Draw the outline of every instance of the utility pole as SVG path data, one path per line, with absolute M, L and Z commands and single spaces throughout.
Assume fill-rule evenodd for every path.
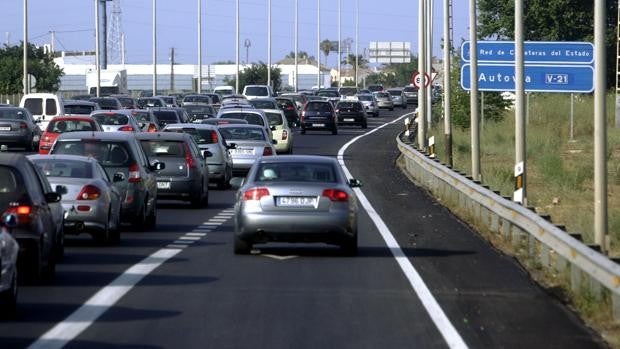
M 295 30 L 294 28 L 295 36 L 295 41 L 294 45 L 295 55 L 295 75 L 294 79 L 295 93 L 296 91 L 297 93 L 299 84 L 298 83 L 298 0 L 295 0 Z
M 444 21 L 443 25 L 444 37 L 443 63 L 444 73 L 444 90 L 443 95 L 444 117 L 444 133 L 446 157 L 448 166 L 453 167 L 452 144 L 451 110 L 451 57 L 452 39 L 451 34 L 452 12 L 452 0 L 444 0 Z
M 356 0 L 356 13 L 355 24 L 356 28 L 355 39 L 355 79 L 354 77 L 356 89 L 357 88 L 359 87 L 358 80 L 358 73 L 359 63 L 358 59 L 359 53 L 359 43 L 358 45 L 359 39 L 359 0 Z
M 198 68 L 197 91 L 197 93 L 201 93 L 202 83 L 202 0 L 198 0 L 198 7 L 197 11 L 198 19 L 197 17 L 198 31 Z
M 341 62 L 342 58 L 341 55 L 342 51 L 341 48 L 342 44 L 341 33 L 341 0 L 338 0 L 338 77 L 337 86 L 341 88 Z
M 173 92 L 174 90 L 174 73 L 175 55 L 175 51 L 174 47 L 171 48 L 170 59 L 170 92 Z
M 235 44 L 236 52 L 236 68 L 235 89 L 235 93 L 239 93 L 239 43 L 240 45 L 239 38 L 240 32 L 239 27 L 240 23 L 239 22 L 239 0 L 236 0 L 236 46 Z
M 470 0 L 469 7 L 469 12 L 470 30 L 469 34 L 470 38 L 470 48 L 471 66 L 470 83 L 471 87 L 470 96 L 470 121 L 471 143 L 471 168 L 473 181 L 481 181 L 480 170 L 480 131 L 478 105 L 478 71 L 477 66 L 478 62 L 477 43 L 477 12 L 476 0 Z
M 422 151 L 426 151 L 426 101 L 425 94 L 426 90 L 425 86 L 426 78 L 426 66 L 425 62 L 426 56 L 426 47 L 425 43 L 426 39 L 425 31 L 426 27 L 426 20 L 425 16 L 426 0 L 419 0 L 419 6 L 418 11 L 419 15 L 418 24 L 418 72 L 421 78 L 421 82 L 418 89 L 418 111 L 417 115 L 418 125 L 418 148 Z
M 23 93 L 25 96 L 29 91 L 29 84 L 27 64 L 28 58 L 28 0 L 23 0 Z
M 320 46 L 320 0 L 317 0 L 317 59 L 316 57 L 317 63 L 317 89 L 320 89 L 321 85 L 320 80 L 321 71 L 320 66 L 320 51 L 321 53 Z
M 271 0 L 268 0 L 268 32 L 268 47 L 267 78 L 267 85 L 271 87 L 271 30 L 272 26 L 271 19 Z
M 515 92 L 516 96 L 515 111 L 515 179 L 516 183 L 513 201 L 519 202 L 524 205 L 527 205 L 527 195 L 526 146 L 526 118 L 524 64 L 524 42 L 525 38 L 524 34 L 523 1 L 515 1 Z
M 153 94 L 151 95 L 156 96 L 157 94 L 157 44 L 156 21 L 156 0 L 152 0 L 152 26 L 153 24 L 152 33 L 152 45 L 153 49 L 152 53 L 153 67 L 153 76 L 152 78 Z
M 251 47 L 251 43 L 250 39 L 245 39 L 244 42 L 244 46 L 246 49 L 246 57 L 245 64 L 250 64 L 249 59 L 249 48 Z
M 96 97 L 100 97 L 100 43 L 99 38 L 100 40 L 99 13 L 99 0 L 95 0 L 95 33 L 96 39 L 95 48 L 95 66 L 97 79 L 96 90 Z M 89 95 L 92 92 L 88 91 Z

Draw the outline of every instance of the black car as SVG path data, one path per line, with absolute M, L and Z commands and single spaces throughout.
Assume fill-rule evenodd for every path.
M 152 108 L 152 111 L 156 118 L 161 129 L 166 126 L 164 125 L 178 123 L 183 123 L 188 122 L 183 120 L 178 112 L 172 108 Z
M 44 174 L 30 161 L 23 154 L 9 153 L 0 153 L 0 212 L 17 214 L 18 224 L 11 232 L 20 245 L 20 250 L 18 258 L 18 270 L 34 281 L 54 277 L 56 263 L 64 254 L 63 208 L 60 202 L 61 195 L 53 190 Z
M 64 105 L 65 115 L 90 115 L 94 111 L 102 109 L 98 103 L 90 101 L 84 100 L 65 100 Z
M 208 165 L 201 151 L 191 135 L 187 133 L 159 132 L 157 133 L 142 133 L 136 135 L 145 154 L 151 161 L 155 160 L 166 164 L 165 168 L 157 173 L 157 198 L 184 200 L 189 201 L 194 208 L 208 205 L 208 194 L 209 174 Z
M 115 97 L 94 97 L 90 99 L 90 101 L 98 103 L 101 109 L 104 110 L 119 110 L 124 109 L 119 99 Z
M 359 125 L 363 129 L 367 128 L 367 115 L 363 106 L 362 102 L 353 100 L 344 100 L 346 101 L 341 101 L 336 104 L 336 112 L 338 123 L 338 125 Z
M 31 113 L 26 108 L 10 107 L 2 107 L 0 110 L 0 145 L 9 145 L 25 147 L 27 151 L 32 151 L 39 148 L 38 147 L 42 131 L 36 123 Z
M 338 132 L 336 116 L 332 103 L 328 101 L 309 101 L 304 108 L 300 120 L 301 134 L 305 134 L 307 130 L 331 130 L 332 134 L 336 135 Z
M 299 116 L 295 101 L 292 98 L 278 97 L 276 99 L 279 109 L 283 110 L 283 111 L 288 122 L 289 126 L 294 127 L 298 125 L 299 121 Z
M 406 86 L 402 89 L 404 94 L 407 98 L 407 104 L 413 104 L 417 105 L 418 103 L 418 88 L 414 86 Z

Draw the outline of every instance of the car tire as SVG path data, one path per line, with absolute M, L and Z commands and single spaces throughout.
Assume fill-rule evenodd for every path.
M 236 236 L 234 238 L 234 253 L 237 254 L 249 254 L 251 251 L 252 247 L 252 243 L 251 243 Z
M 338 134 L 338 130 L 337 128 L 333 128 L 332 131 L 332 135 L 336 135 Z
M 305 128 L 302 128 L 300 132 L 300 134 L 304 135 L 305 133 L 306 135 L 306 131 Z
M 208 203 L 208 192 L 205 192 L 204 187 L 202 187 L 198 195 L 197 195 L 190 200 L 190 203 L 193 208 L 200 208 L 205 207 Z
M 132 222 L 132 226 L 134 230 L 139 231 L 145 231 L 146 229 L 147 214 L 146 212 L 147 208 L 146 201 L 140 209 L 139 212 Z
M 56 234 L 59 236 L 55 245 L 54 246 L 54 257 L 57 262 L 62 262 L 64 259 L 65 250 L 64 235 L 64 230 L 62 229 Z
M 15 270 L 12 277 L 10 287 L 4 291 L 0 292 L 0 309 L 2 309 L 0 317 L 4 319 L 11 319 L 15 318 L 17 310 L 18 285 L 17 282 L 17 270 Z
M 157 203 L 155 199 L 153 202 L 153 206 L 151 212 L 146 218 L 145 224 L 146 228 L 146 230 L 153 230 L 156 228 L 157 220 Z
M 367 129 L 367 122 L 368 121 L 364 120 L 361 125 L 362 130 L 363 129 Z

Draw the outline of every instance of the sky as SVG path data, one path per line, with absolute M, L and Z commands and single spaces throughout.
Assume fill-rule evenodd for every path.
M 67 0 L 51 2 L 47 0 L 28 0 L 28 40 L 38 45 L 49 44 L 52 36 L 50 32 L 54 32 L 56 50 L 75 51 L 95 51 L 95 0 Z M 359 53 L 369 46 L 370 41 L 411 41 L 412 52 L 417 53 L 418 11 L 418 1 L 406 0 L 359 0 Z M 175 49 L 175 62 L 179 64 L 198 64 L 198 32 L 197 0 L 157 0 L 157 63 L 162 64 L 169 63 L 171 48 Z M 235 60 L 235 0 L 202 0 L 202 45 L 203 65 L 221 61 Z M 126 64 L 152 64 L 152 10 L 153 0 L 118 0 L 121 8 L 121 30 L 125 36 Z M 251 62 L 261 61 L 267 62 L 268 43 L 267 36 L 267 0 L 240 0 L 240 61 L 246 61 L 246 53 Z M 294 0 L 272 0 L 272 62 L 276 62 L 294 50 Z M 23 0 L 4 1 L 0 13 L 0 43 L 16 45 L 23 39 Z M 299 50 L 308 52 L 312 56 L 317 55 L 317 0 L 299 0 Z M 338 0 L 320 0 L 320 25 L 321 39 L 338 40 Z M 455 46 L 468 37 L 468 1 L 453 1 Z M 355 39 L 355 12 L 356 0 L 341 0 L 341 39 Z M 435 0 L 434 11 L 433 51 L 436 56 L 441 56 L 440 44 L 442 33 L 443 1 Z M 327 65 L 337 66 L 336 53 L 328 54 Z M 247 51 L 244 45 L 247 38 L 251 45 Z M 113 7 L 109 1 L 108 12 Z M 356 49 L 353 42 L 351 54 Z

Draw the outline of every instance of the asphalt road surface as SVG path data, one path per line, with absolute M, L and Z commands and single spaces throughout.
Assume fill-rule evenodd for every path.
M 359 220 L 359 256 L 343 257 L 335 246 L 315 244 L 258 244 L 251 255 L 234 256 L 232 245 L 234 190 L 210 190 L 210 207 L 195 210 L 182 202 L 160 201 L 157 230 L 146 232 L 123 231 L 120 246 L 98 246 L 87 236 L 67 237 L 66 259 L 58 266 L 55 280 L 43 285 L 21 285 L 17 319 L 0 323 L 0 348 L 202 348 L 443 348 L 447 347 L 496 348 L 604 348 L 603 342 L 566 307 L 533 282 L 515 260 L 500 253 L 410 181 L 394 166 L 398 153 L 394 140 L 403 125 L 399 120 L 351 143 L 342 156 L 348 170 L 365 185 L 360 189 L 372 209 L 361 209 Z M 344 144 L 399 117 L 404 111 L 382 112 L 381 117 L 369 119 L 369 129 L 341 128 L 338 136 L 327 132 L 309 132 L 305 135 L 295 134 L 294 153 L 335 156 Z

